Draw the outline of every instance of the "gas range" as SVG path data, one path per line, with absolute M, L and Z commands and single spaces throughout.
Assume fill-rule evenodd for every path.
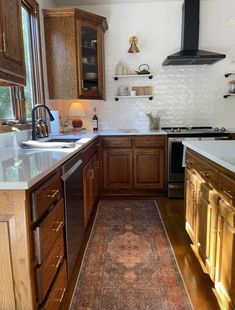
M 218 137 L 225 136 L 225 137 L 229 135 L 229 131 L 224 128 L 223 126 L 222 128 L 207 126 L 203 126 L 205 127 L 163 127 L 161 128 L 162 130 L 167 132 L 169 136 L 176 137 L 180 136 L 189 137 Z

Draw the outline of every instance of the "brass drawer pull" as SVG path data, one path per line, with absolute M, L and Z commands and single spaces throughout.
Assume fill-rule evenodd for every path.
M 113 141 L 112 144 L 116 145 L 120 145 L 121 143 L 122 142 Z
M 66 288 L 62 289 L 57 289 L 58 291 L 62 291 L 61 297 L 58 299 L 51 299 L 51 301 L 53 301 L 61 303 L 65 293 L 66 289 Z
M 63 256 L 60 256 L 56 264 L 57 265 L 52 265 L 52 267 L 55 267 L 57 269 L 60 265 L 63 259 Z M 56 258 L 58 257 L 57 255 Z
M 58 189 L 56 190 L 51 190 L 52 194 L 48 194 L 47 197 L 52 199 L 56 197 L 57 194 L 59 194 L 59 190 Z
M 206 171 L 199 171 L 200 174 L 204 177 L 209 177 L 209 173 Z
M 58 221 L 54 223 L 60 224 L 56 227 L 58 228 L 53 228 L 52 230 L 56 232 L 58 232 L 63 225 L 63 221 L 59 222 Z
M 90 169 L 89 171 L 89 175 L 88 179 L 92 180 L 93 178 L 94 180 L 94 169 Z
M 99 169 L 100 165 L 99 161 L 97 160 L 96 160 L 94 165 L 95 169 Z
M 146 141 L 146 144 L 154 144 L 156 142 L 152 141 Z
M 231 199 L 235 199 L 235 192 L 224 190 L 223 193 Z

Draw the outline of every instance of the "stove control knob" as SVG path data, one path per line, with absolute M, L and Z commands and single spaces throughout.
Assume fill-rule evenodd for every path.
M 222 127 L 221 130 L 222 132 L 226 131 L 225 127 Z
M 179 127 L 175 130 L 178 132 L 182 131 L 181 130 Z
M 215 126 L 214 131 L 219 131 L 219 129 L 220 128 L 216 127 Z

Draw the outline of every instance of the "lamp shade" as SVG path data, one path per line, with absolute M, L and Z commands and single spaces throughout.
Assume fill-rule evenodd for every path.
M 78 116 L 82 117 L 80 116 L 85 116 L 85 112 L 81 103 L 79 102 L 73 102 L 70 107 L 69 111 L 69 115 L 72 116 L 78 117 Z

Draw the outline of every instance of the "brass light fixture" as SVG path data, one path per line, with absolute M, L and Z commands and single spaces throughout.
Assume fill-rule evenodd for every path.
M 128 53 L 136 53 L 140 52 L 137 46 L 138 42 L 138 38 L 136 36 L 132 36 L 129 40 L 129 42 L 131 45 L 128 51 Z

